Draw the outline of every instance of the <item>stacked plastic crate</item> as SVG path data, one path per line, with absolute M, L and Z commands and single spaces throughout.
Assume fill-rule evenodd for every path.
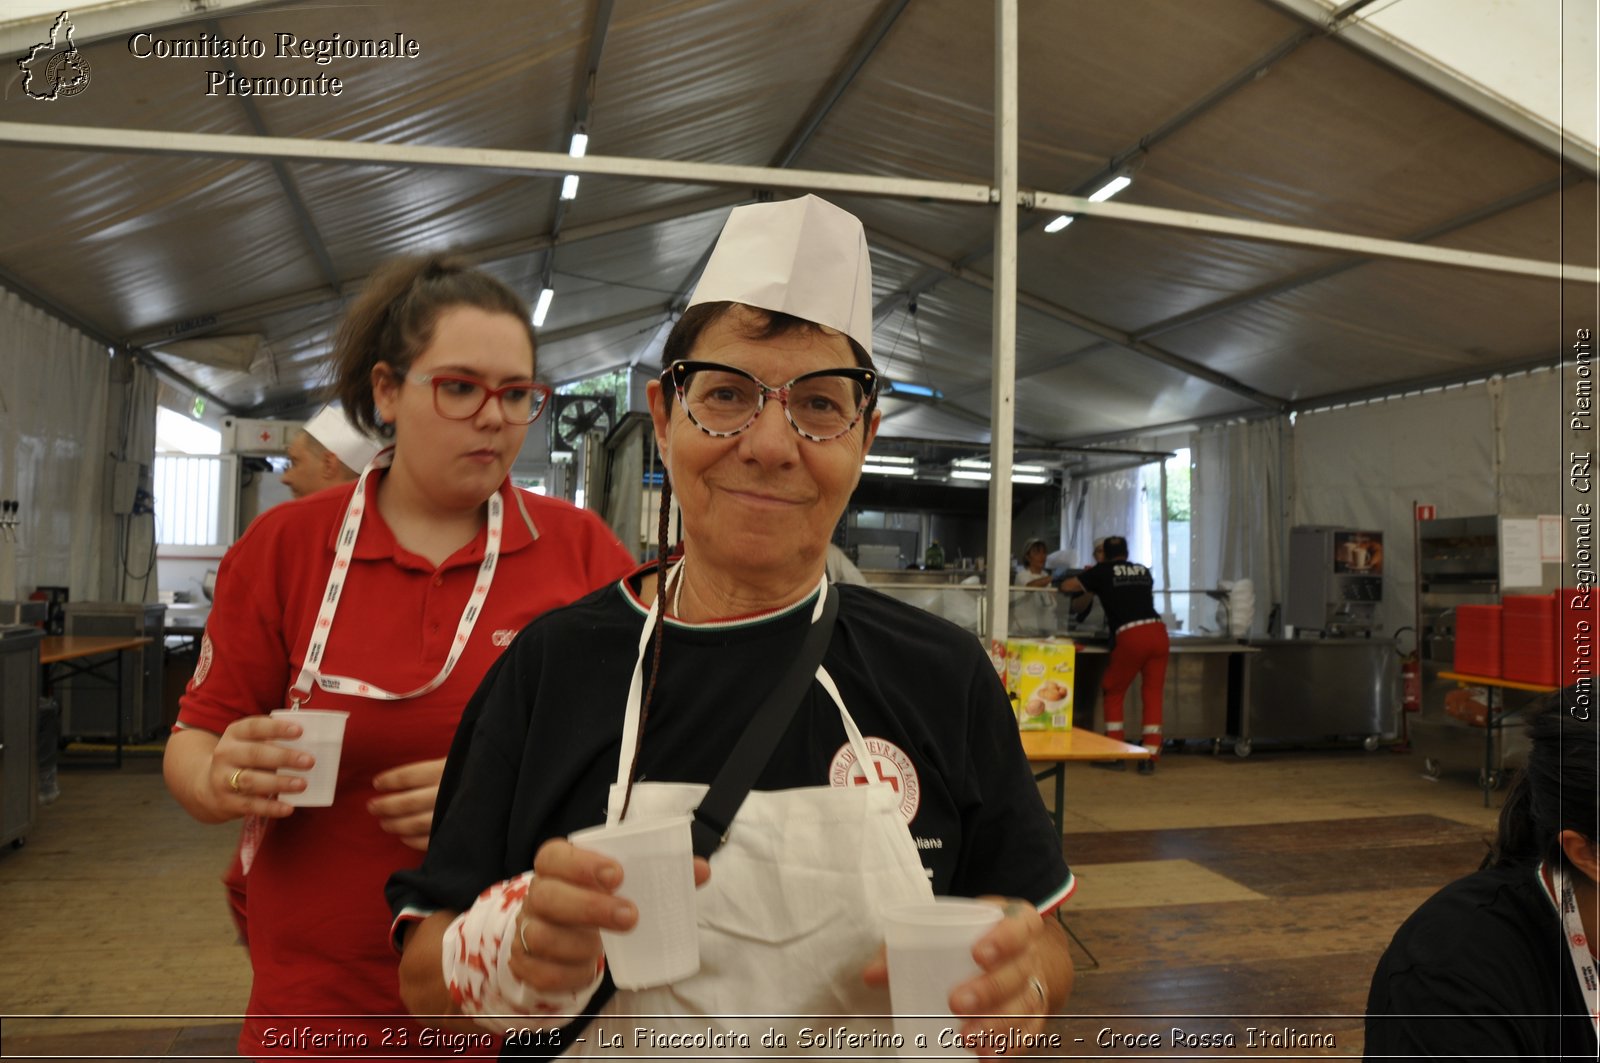
M 1516 682 L 1552 686 L 1557 685 L 1558 671 L 1557 625 L 1557 599 L 1554 594 L 1544 595 L 1506 595 L 1502 597 L 1503 615 L 1502 652 L 1503 678 Z
M 1456 632 L 1454 658 L 1454 671 L 1461 674 L 1491 678 L 1500 678 L 1502 673 L 1502 645 L 1503 607 L 1499 605 L 1463 605 L 1456 608 Z

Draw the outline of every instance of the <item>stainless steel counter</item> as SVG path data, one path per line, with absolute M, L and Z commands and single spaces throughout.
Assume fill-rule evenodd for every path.
M 1163 691 L 1163 738 L 1177 740 L 1211 740 L 1219 745 L 1242 735 L 1240 722 L 1246 676 L 1242 660 L 1258 652 L 1255 646 L 1225 639 L 1174 635 Z M 1109 647 L 1104 641 L 1080 641 L 1076 663 L 1074 724 L 1103 732 L 1104 714 L 1101 685 L 1109 659 Z M 1142 700 L 1142 679 L 1136 679 L 1125 700 L 1125 712 L 1130 728 L 1139 725 Z M 1130 736 L 1140 732 L 1130 729 Z
M 1212 740 L 1219 747 L 1230 740 L 1237 755 L 1248 756 L 1256 739 L 1313 740 L 1358 739 L 1370 749 L 1397 733 L 1399 706 L 1398 658 L 1393 643 L 1386 639 L 1254 640 L 1244 643 L 1223 639 L 1174 635 L 1164 691 L 1164 738 L 1179 740 Z M 1104 724 L 1101 684 L 1110 651 L 1103 641 L 1079 641 L 1075 685 L 1075 725 L 1102 731 Z M 1125 703 L 1130 726 L 1138 721 L 1137 679 Z
M 1359 738 L 1368 749 L 1376 749 L 1380 740 L 1397 735 L 1400 706 L 1399 657 L 1391 639 L 1281 639 L 1252 641 L 1261 652 L 1250 658 L 1247 670 L 1248 697 L 1245 703 L 1242 740 L 1246 743 L 1258 739 L 1321 740 Z

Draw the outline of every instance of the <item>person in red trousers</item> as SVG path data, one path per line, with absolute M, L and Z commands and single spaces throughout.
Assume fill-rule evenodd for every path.
M 1078 612 L 1086 609 L 1091 597 L 1099 597 L 1112 632 L 1110 662 L 1102 681 L 1106 736 L 1125 742 L 1124 699 L 1135 675 L 1142 675 L 1142 732 L 1139 742 L 1151 752 L 1151 759 L 1140 762 L 1139 773 L 1151 774 L 1162 743 L 1163 690 L 1169 654 L 1168 632 L 1154 604 L 1153 578 L 1147 566 L 1129 561 L 1126 538 L 1108 535 L 1102 543 L 1103 560 L 1060 584 L 1061 592 L 1076 596 L 1073 605 Z

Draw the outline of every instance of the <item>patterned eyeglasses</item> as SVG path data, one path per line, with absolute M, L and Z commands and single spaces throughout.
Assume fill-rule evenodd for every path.
M 859 367 L 842 367 L 809 372 L 778 386 L 769 385 L 744 370 L 718 363 L 697 361 L 676 361 L 662 373 L 663 384 L 670 384 L 693 424 L 712 437 L 729 437 L 748 429 L 760 414 L 768 395 L 776 398 L 783 407 L 787 421 L 802 438 L 824 443 L 848 433 L 859 421 L 876 392 L 878 378 L 874 371 Z

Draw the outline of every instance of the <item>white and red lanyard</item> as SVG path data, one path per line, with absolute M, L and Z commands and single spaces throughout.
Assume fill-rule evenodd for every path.
M 298 678 L 291 691 L 291 707 L 298 709 L 310 697 L 313 685 L 329 693 L 339 693 L 377 700 L 403 700 L 427 694 L 445 682 L 463 653 L 491 586 L 502 534 L 503 501 L 498 490 L 489 497 L 485 548 L 472 593 L 463 611 L 447 657 L 437 675 L 423 686 L 404 693 L 391 692 L 370 682 L 350 677 L 322 674 L 317 667 L 322 660 L 367 503 L 365 483 L 373 470 L 391 465 L 394 452 L 392 446 L 379 453 L 363 471 L 345 513 L 336 545 L 336 553 Z
M 1595 1024 L 1597 1039 L 1600 1039 L 1600 979 L 1578 911 L 1574 891 L 1567 879 L 1564 867 L 1558 862 L 1554 867 L 1542 862 L 1538 869 L 1538 879 L 1547 896 L 1555 906 L 1561 920 L 1563 933 L 1591 1021 Z

